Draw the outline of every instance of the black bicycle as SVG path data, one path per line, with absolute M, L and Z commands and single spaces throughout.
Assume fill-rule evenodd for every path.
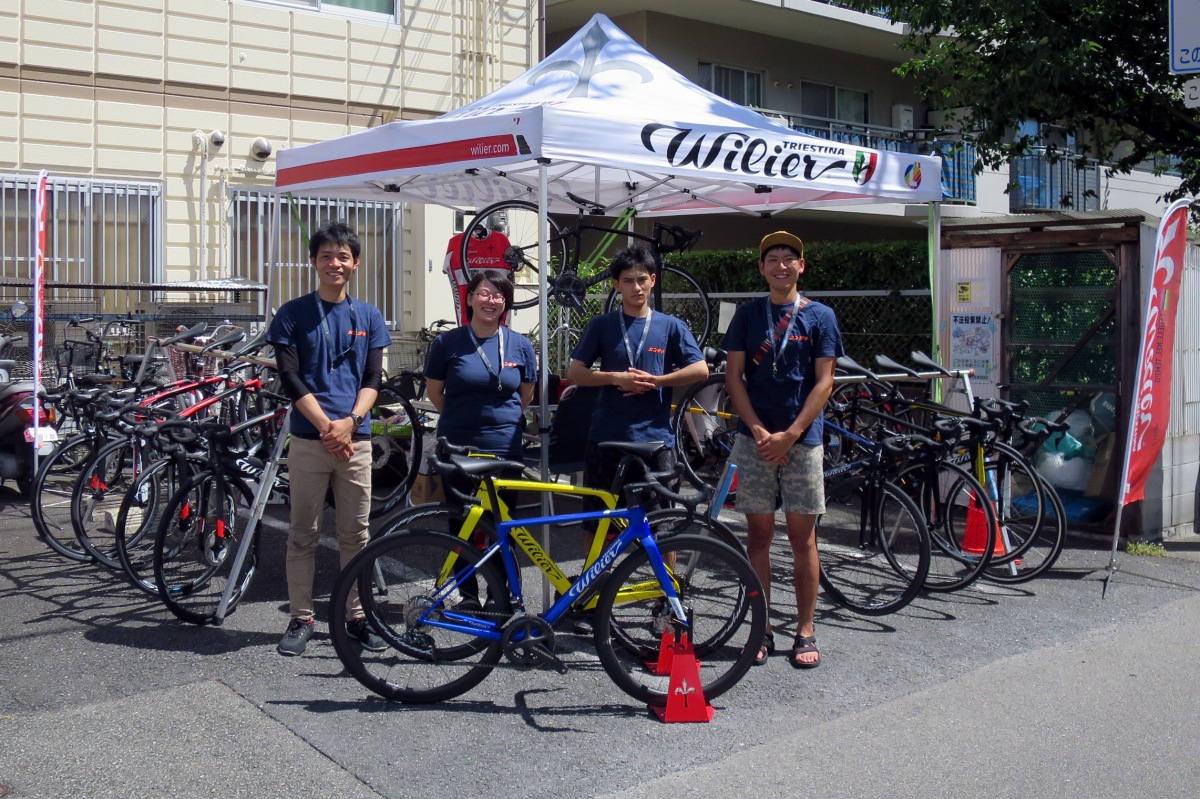
M 712 330 L 711 310 L 706 292 L 690 274 L 663 261 L 665 255 L 690 250 L 702 233 L 655 222 L 650 236 L 627 229 L 637 212 L 633 207 L 625 208 L 611 225 L 585 221 L 586 216 L 604 216 L 612 210 L 572 194 L 567 195 L 579 208 L 576 223 L 566 228 L 552 217 L 548 217 L 547 260 L 548 298 L 576 312 L 584 313 L 584 299 L 590 289 L 610 279 L 603 259 L 614 242 L 622 236 L 648 244 L 656 261 L 658 278 L 651 297 L 652 306 L 684 321 L 702 346 Z M 501 233 L 508 241 L 502 259 L 513 272 L 515 289 L 514 308 L 521 309 L 536 306 L 539 298 L 539 276 L 543 269 L 539 256 L 538 205 L 524 200 L 505 200 L 488 206 L 477 213 L 464 232 L 460 257 L 469 280 L 481 267 L 476 257 L 478 242 L 495 233 Z M 610 290 L 604 307 L 608 312 L 620 306 L 620 297 Z M 583 255 L 585 233 L 600 236 L 587 255 Z

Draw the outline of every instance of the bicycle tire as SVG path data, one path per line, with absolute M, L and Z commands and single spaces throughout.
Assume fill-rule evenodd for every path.
M 384 386 L 380 391 L 371 413 L 372 473 L 372 496 L 375 501 L 384 500 L 396 502 L 398 497 L 408 497 L 418 472 L 418 462 L 423 450 L 423 433 L 418 414 L 411 402 L 395 391 Z
M 258 527 L 248 533 L 242 527 L 245 517 L 237 511 L 248 513 L 253 501 L 253 491 L 239 478 L 225 478 L 226 512 L 224 520 L 214 516 L 216 476 L 211 470 L 194 475 L 167 503 L 156 534 L 153 560 L 155 581 L 160 598 L 173 615 L 189 624 L 206 625 L 216 622 L 215 614 L 228 582 L 233 561 L 245 535 L 254 536 L 227 608 L 226 615 L 233 612 L 252 581 L 256 568 L 260 537 Z
M 685 534 L 712 538 L 725 544 L 745 555 L 745 546 L 728 525 L 718 519 L 714 519 L 702 513 L 693 513 L 681 508 L 666 508 L 652 511 L 646 515 L 647 521 L 655 535 L 656 539 Z
M 124 495 L 118 513 L 114 537 L 116 556 L 122 570 L 135 588 L 152 596 L 159 597 L 159 590 L 154 578 L 153 557 L 156 536 L 163 512 L 169 500 L 191 477 L 202 469 L 203 461 L 188 460 L 192 468 L 181 470 L 174 458 L 164 458 L 147 467 Z
M 875 485 L 862 475 L 853 475 L 826 487 L 826 513 L 819 518 L 816 531 L 820 565 L 820 583 L 829 599 L 843 607 L 865 616 L 881 616 L 897 612 L 909 604 L 921 590 L 929 567 L 930 555 L 929 533 L 919 509 L 898 487 L 887 482 Z
M 764 592 L 745 555 L 713 538 L 679 534 L 659 542 L 659 548 L 677 583 L 676 588 L 692 622 L 692 642 L 698 663 L 701 692 L 708 702 L 734 687 L 752 667 L 767 628 L 767 609 Z M 665 636 L 653 624 L 665 597 L 650 564 L 648 553 L 639 546 L 615 567 L 600 594 L 596 610 L 594 638 L 601 665 L 618 687 L 639 701 L 658 707 L 666 705 L 671 677 L 646 667 L 656 662 Z
M 85 563 L 92 561 L 92 556 L 79 542 L 75 534 L 72 519 L 72 497 L 76 482 L 95 449 L 96 438 L 89 434 L 80 434 L 63 442 L 49 455 L 41 460 L 31 494 L 31 516 L 38 535 L 55 552 L 71 561 Z
M 1013 549 L 1020 552 L 1019 556 L 1004 563 L 990 565 L 983 577 L 986 581 L 1004 584 L 1020 584 L 1034 579 L 1052 568 L 1061 553 L 1065 540 L 1067 526 L 1065 508 L 1056 490 L 1045 478 L 1037 474 L 1040 490 L 1047 510 L 1037 530 L 1031 534 L 1028 540 L 1019 543 Z M 1018 534 L 1009 531 L 1010 541 Z
M 538 207 L 535 203 L 519 200 L 504 200 L 488 206 L 479 211 L 467 225 L 464 231 L 459 255 L 465 276 L 469 282 L 479 270 L 471 268 L 467 250 L 476 233 L 482 229 L 489 231 L 501 226 L 492 220 L 493 216 L 504 215 L 503 231 L 510 243 L 503 257 L 511 270 L 514 287 L 514 302 L 509 310 L 530 308 L 539 305 L 539 277 L 544 271 L 551 286 L 568 265 L 575 266 L 568 259 L 567 246 L 560 227 L 552 217 L 547 217 L 550 233 L 547 242 L 550 269 L 544 270 L 539 261 L 539 246 Z
M 331 597 L 331 639 L 339 658 L 348 671 L 365 687 L 384 698 L 409 703 L 439 702 L 465 693 L 486 678 L 501 657 L 501 641 L 430 626 L 419 620 L 428 610 L 438 614 L 447 609 L 490 626 L 501 623 L 511 615 L 506 584 L 491 562 L 480 565 L 480 554 L 456 538 L 437 532 L 411 528 L 376 539 L 353 558 L 340 573 Z M 368 624 L 390 647 L 379 654 L 365 650 L 342 624 L 352 588 L 357 588 Z M 471 605 L 454 589 L 444 597 L 437 596 L 443 572 L 461 561 L 485 584 L 484 601 Z M 374 590 L 373 582 L 382 574 L 388 582 L 386 593 Z
M 688 535 L 714 539 L 730 547 L 744 556 L 746 552 L 743 544 L 726 524 L 720 521 L 699 513 L 693 513 L 681 508 L 666 508 L 650 512 L 646 517 L 651 530 L 658 541 L 664 540 L 671 536 Z M 619 624 L 613 623 L 612 636 L 625 644 L 637 645 L 640 625 L 635 623 L 635 630 L 631 633 L 626 633 Z M 587 568 L 590 564 L 585 562 L 583 568 Z M 644 623 L 644 618 L 636 621 Z M 594 594 L 598 596 L 598 589 Z
M 120 505 L 126 493 L 131 487 L 148 459 L 144 446 L 129 436 L 111 440 L 93 453 L 76 480 L 72 493 L 71 512 L 72 526 L 79 545 L 97 563 L 114 570 L 122 569 L 116 551 L 115 534 Z
M 999 566 L 1017 559 L 1037 540 L 1040 525 L 1045 521 L 1050 502 L 1043 487 L 1041 476 L 1025 457 L 1012 447 L 1001 442 L 993 442 L 988 448 L 984 465 L 990 495 L 994 497 L 999 532 L 1004 534 L 990 565 Z
M 672 422 L 672 431 L 675 437 L 677 459 L 690 479 L 701 483 L 711 490 L 715 490 L 730 456 L 737 436 L 739 418 L 734 410 L 725 386 L 725 375 L 717 374 L 690 386 L 676 404 Z M 731 488 L 727 501 L 733 503 L 736 497 L 736 488 Z
M 943 459 L 931 464 L 915 464 L 901 470 L 891 481 L 904 490 L 922 512 L 928 529 L 931 546 L 931 561 L 923 586 L 928 591 L 949 592 L 963 589 L 975 582 L 984 572 L 991 561 L 996 545 L 996 515 L 993 503 L 987 500 L 987 492 L 970 471 L 955 462 Z
M 712 320 L 711 309 L 707 293 L 691 275 L 680 268 L 663 264 L 655 287 L 652 291 L 650 303 L 653 308 L 682 320 L 691 331 L 699 347 L 704 348 L 712 331 Z M 621 299 L 617 292 L 611 290 L 605 304 L 606 313 L 618 310 L 621 306 Z M 656 303 L 654 298 L 660 294 L 661 287 L 661 303 Z

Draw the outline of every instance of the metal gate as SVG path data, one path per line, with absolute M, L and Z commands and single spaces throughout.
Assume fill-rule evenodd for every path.
M 1071 423 L 1068 434 L 1052 437 L 1038 454 L 1038 468 L 1058 489 L 1073 523 L 1102 524 L 1112 511 L 1113 453 L 1120 451 L 1123 361 L 1122 340 L 1123 272 L 1117 247 L 1081 250 L 1007 253 L 1006 258 L 1006 293 L 1002 379 L 1007 382 L 1009 399 L 1029 401 L 1032 415 Z
M 308 255 L 307 239 L 310 232 L 328 222 L 345 221 L 355 229 L 361 241 L 361 265 L 351 288 L 352 294 L 379 307 L 391 330 L 399 329 L 402 318 L 403 276 L 401 266 L 403 247 L 403 204 L 314 197 L 285 198 L 281 204 L 277 195 L 254 191 L 238 190 L 232 194 L 231 225 L 232 273 L 269 285 L 267 316 L 287 300 L 315 290 L 317 285 Z M 271 253 L 275 253 L 274 264 L 268 263 Z M 275 235 L 274 247 L 269 238 L 273 230 Z M 278 211 L 279 218 L 270 223 Z
M 1119 377 L 1116 350 L 1119 335 L 1118 318 L 1118 268 L 1113 251 L 1095 250 L 1085 251 L 1012 253 L 1007 258 L 1007 298 L 1004 352 L 1005 374 L 1012 400 L 1027 400 L 1037 416 L 1049 416 L 1063 410 L 1070 412 L 1104 393 L 1118 394 Z

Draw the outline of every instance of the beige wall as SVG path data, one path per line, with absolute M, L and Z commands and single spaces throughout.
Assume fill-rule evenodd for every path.
M 405 0 L 398 23 L 386 23 L 245 0 L 5 0 L 0 5 L 0 171 L 81 175 L 163 181 L 165 214 L 165 261 L 168 280 L 217 277 L 221 219 L 229 188 L 272 187 L 275 158 L 260 161 L 250 156 L 251 142 L 262 136 L 277 150 L 325 140 L 391 120 L 435 116 L 466 103 L 515 77 L 534 59 L 530 0 Z M 421 231 L 419 254 L 406 252 L 405 271 L 426 273 L 424 249 L 451 234 L 446 215 L 434 215 L 435 231 Z M 199 139 L 216 129 L 227 137 L 221 149 L 209 149 Z

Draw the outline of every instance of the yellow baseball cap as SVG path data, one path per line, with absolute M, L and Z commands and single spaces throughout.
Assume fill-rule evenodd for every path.
M 803 259 L 804 253 L 804 246 L 802 240 L 796 236 L 786 231 L 777 231 L 766 236 L 761 240 L 760 247 L 760 261 L 765 253 L 770 249 L 779 246 L 786 246 L 792 249 Z

